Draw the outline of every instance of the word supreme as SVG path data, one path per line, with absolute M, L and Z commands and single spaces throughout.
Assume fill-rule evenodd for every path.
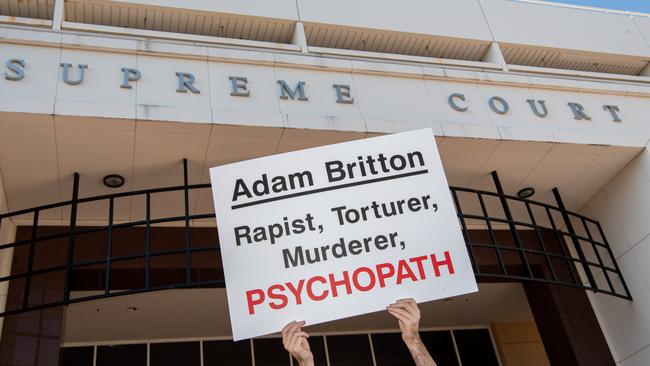
M 246 291 L 246 299 L 249 315 L 254 315 L 257 307 L 261 306 L 273 310 L 280 310 L 285 308 L 289 305 L 301 305 L 306 301 L 318 302 L 343 296 L 372 291 L 378 288 L 398 286 L 408 282 L 424 281 L 433 277 L 437 278 L 442 276 L 441 269 L 446 268 L 447 273 L 451 276 L 455 273 L 450 253 L 445 251 L 443 260 L 439 260 L 435 254 L 421 256 L 400 260 L 396 263 L 381 263 L 371 267 L 362 267 L 336 274 L 318 275 L 295 282 L 289 282 L 274 284 L 265 289 L 254 289 Z

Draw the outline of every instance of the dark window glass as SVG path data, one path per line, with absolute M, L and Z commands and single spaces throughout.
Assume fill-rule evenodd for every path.
M 166 343 L 150 344 L 150 366 L 176 366 L 180 365 L 187 366 L 200 366 L 200 347 L 199 342 L 180 342 L 176 343 Z
M 375 356 L 377 366 L 391 366 L 414 365 L 412 358 L 408 349 L 402 339 L 401 334 L 397 333 L 385 333 L 381 334 L 372 334 L 372 344 Z
M 288 366 L 290 363 L 289 355 L 284 348 L 281 339 L 277 338 L 266 338 L 264 339 L 255 339 L 253 342 L 255 362 L 256 366 Z
M 463 366 L 498 366 L 497 357 L 495 353 L 490 335 L 488 329 L 479 329 L 475 330 L 458 330 L 454 331 L 454 335 Z
M 134 345 L 102 346 L 98 346 L 97 351 L 97 366 L 112 366 L 116 365 L 125 366 L 146 366 L 147 353 L 146 344 L 136 344 Z
M 372 366 L 373 364 L 368 335 L 364 334 L 360 335 L 351 335 L 327 336 L 327 343 L 331 366 Z
M 435 362 L 439 365 L 452 366 L 457 366 L 458 364 L 457 358 L 450 331 L 429 331 L 425 332 L 420 332 L 421 338 Z
M 59 366 L 93 366 L 93 357 L 94 347 L 72 347 L 70 348 L 62 348 L 60 351 L 60 359 Z
M 311 336 L 308 341 L 312 352 L 313 353 L 315 366 L 327 366 L 326 354 L 324 344 L 324 338 L 321 336 Z M 293 363 L 294 366 L 298 365 L 298 363 L 295 359 Z
M 251 346 L 249 340 L 234 342 L 230 340 L 224 340 L 220 341 L 207 341 L 203 343 L 204 366 L 248 366 L 252 365 Z

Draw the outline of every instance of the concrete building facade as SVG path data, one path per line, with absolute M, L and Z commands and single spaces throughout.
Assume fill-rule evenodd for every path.
M 0 197 L 0 307 L 5 313 L 0 350 L 0 365 L 101 364 L 123 350 L 135 364 L 165 365 L 165 344 L 193 357 L 187 364 L 218 364 L 221 353 L 244 364 L 269 365 L 274 356 L 292 362 L 271 337 L 236 345 L 228 342 L 230 327 L 222 281 L 211 191 L 207 188 L 210 167 L 283 152 L 422 128 L 433 128 L 470 249 L 475 249 L 479 293 L 424 305 L 423 326 L 442 360 L 467 366 L 473 364 L 472 350 L 498 365 L 597 364 L 650 365 L 650 226 L 650 15 L 562 5 L 543 1 L 507 0 L 401 1 L 223 0 L 0 0 Z M 386 314 L 373 314 L 309 328 L 322 344 L 322 364 L 335 365 L 354 360 L 345 344 L 370 350 L 355 364 L 387 365 L 391 356 L 382 354 L 397 328 Z M 562 281 L 551 261 L 568 257 L 570 280 Z M 534 188 L 533 203 L 516 199 L 523 188 Z M 108 187 L 103 178 L 112 174 L 123 178 L 123 185 Z M 557 233 L 561 255 L 544 246 Z M 595 243 L 593 258 L 583 252 L 583 242 Z M 529 250 L 528 242 L 540 241 L 542 249 Z M 602 224 L 597 238 L 587 226 Z M 486 274 L 501 265 L 502 277 Z

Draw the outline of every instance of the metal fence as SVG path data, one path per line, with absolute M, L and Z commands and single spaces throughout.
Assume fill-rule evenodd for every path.
M 12 248 L 15 253 L 22 251 L 25 264 L 20 266 L 13 265 L 12 274 L 0 278 L 0 283 L 9 281 L 10 301 L 0 317 L 78 302 L 166 289 L 213 286 L 224 287 L 223 276 L 198 276 L 192 262 L 206 253 L 218 253 L 219 247 L 216 229 L 212 228 L 214 240 L 205 245 L 192 245 L 191 224 L 194 220 L 213 219 L 214 213 L 190 213 L 190 193 L 211 189 L 210 184 L 189 184 L 186 160 L 183 168 L 184 185 L 120 193 L 79 199 L 79 175 L 75 173 L 71 200 L 0 215 L 0 222 L 13 217 L 31 217 L 31 233 L 28 238 L 20 238 L 13 243 L 0 245 L 0 251 Z M 450 187 L 467 247 L 477 279 L 487 281 L 533 281 L 574 287 L 633 300 L 600 224 L 596 221 L 579 214 L 567 211 L 557 189 L 553 190 L 556 205 L 505 195 L 496 172 L 493 176 L 496 192 L 457 187 Z M 182 257 L 181 276 L 162 284 L 152 282 L 152 261 L 167 256 Z M 127 228 L 138 228 L 145 233 L 143 251 L 131 254 L 116 254 L 113 247 L 117 244 L 115 232 Z M 172 192 L 183 196 L 183 215 L 152 218 L 152 201 L 155 196 Z M 152 250 L 152 229 L 166 225 L 178 225 L 183 232 L 182 241 L 176 249 Z M 117 223 L 114 219 L 116 199 L 141 199 L 144 204 L 144 219 Z M 79 225 L 77 218 L 79 205 L 100 202 L 106 204 L 105 225 L 89 227 Z M 99 233 L 105 242 L 102 255 L 92 259 L 75 257 L 75 246 L 80 236 Z M 69 225 L 53 232 L 40 230 L 39 217 L 42 212 L 59 208 L 69 211 Z M 140 263 L 143 282 L 118 287 L 112 279 L 121 263 Z M 56 251 L 63 254 L 62 264 L 35 266 L 35 255 L 43 245 L 56 245 Z M 95 281 L 95 291 L 74 291 L 75 278 L 88 273 L 82 270 L 90 268 L 101 273 L 101 281 Z

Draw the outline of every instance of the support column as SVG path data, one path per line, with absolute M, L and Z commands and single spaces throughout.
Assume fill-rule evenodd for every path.
M 55 0 L 54 11 L 53 15 L 52 28 L 53 30 L 58 31 L 62 29 L 62 23 L 64 20 L 64 15 L 65 9 L 64 5 L 64 0 Z
M 309 52 L 308 47 L 304 25 L 302 22 L 296 22 L 294 33 L 292 41 L 292 44 L 300 46 L 301 50 L 304 54 Z
M 3 220 L 0 220 L 0 245 L 14 242 L 16 235 L 16 226 L 8 217 Z M 13 255 L 13 248 L 0 250 L 0 277 L 4 277 L 11 274 Z M 0 312 L 5 311 L 8 296 L 9 282 L 0 282 Z M 8 206 L 5 193 L 4 186 L 1 174 L 0 175 L 0 214 L 8 213 Z M 0 340 L 2 336 L 2 330 L 4 319 L 0 317 Z
M 4 219 L 0 224 L 0 245 L 5 244 L 12 243 L 15 241 L 16 233 L 16 226 L 10 219 Z M 13 255 L 13 248 L 2 250 L 0 250 L 0 277 L 4 277 L 11 274 Z M 6 305 L 8 296 L 9 282 L 5 281 L 6 282 L 0 282 L 0 312 L 4 312 Z M 2 336 L 2 329 L 4 321 L 4 318 L 0 318 L 0 341 Z M 3 213 L 7 211 L 2 210 Z
M 493 41 L 483 57 L 482 61 L 494 63 L 500 65 L 503 71 L 509 71 L 507 63 L 498 43 Z
M 524 288 L 548 357 L 551 365 L 604 366 L 616 366 L 613 357 L 585 291 L 581 289 L 541 283 L 525 282 Z

